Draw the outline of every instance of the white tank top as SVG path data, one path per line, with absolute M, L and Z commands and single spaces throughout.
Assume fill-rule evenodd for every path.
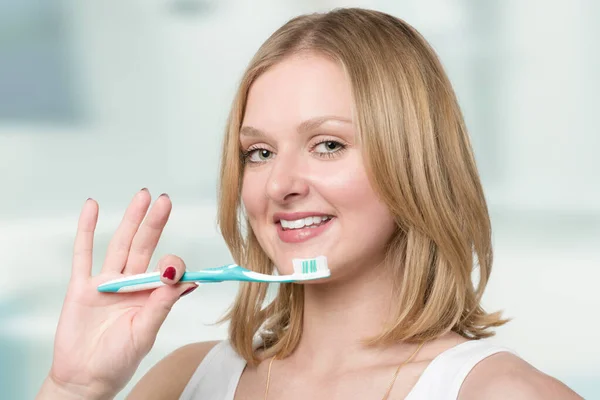
M 430 362 L 408 395 L 404 400 L 456 400 L 463 381 L 475 365 L 487 357 L 499 352 L 517 353 L 512 349 L 494 345 L 485 340 L 471 340 L 455 346 L 441 353 Z M 183 391 L 180 400 L 233 400 L 240 377 L 246 365 L 246 361 L 235 352 L 226 339 L 213 347 L 198 367 Z

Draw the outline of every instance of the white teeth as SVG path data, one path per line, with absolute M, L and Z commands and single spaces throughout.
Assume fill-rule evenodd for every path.
M 313 217 L 308 217 L 290 221 L 286 220 L 280 220 L 281 226 L 285 229 L 298 229 L 303 228 L 309 226 L 313 228 L 319 225 L 323 222 L 332 218 L 329 216 L 311 216 Z

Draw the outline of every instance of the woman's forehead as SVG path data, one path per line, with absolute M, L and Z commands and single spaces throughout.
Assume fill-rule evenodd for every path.
M 353 109 L 351 87 L 349 82 L 339 64 L 326 57 L 318 55 L 310 56 L 304 55 L 300 57 L 290 57 L 273 66 L 263 73 L 253 84 L 250 88 L 246 104 L 243 125 L 249 125 L 259 129 L 269 127 L 273 129 L 283 128 L 291 123 L 295 125 L 317 118 L 325 116 L 333 116 L 339 119 L 352 120 L 352 113 Z

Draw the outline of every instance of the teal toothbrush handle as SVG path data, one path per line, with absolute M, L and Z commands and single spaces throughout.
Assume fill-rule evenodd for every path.
M 139 274 L 106 282 L 98 286 L 98 291 L 103 292 L 132 292 L 157 288 L 165 285 L 160 279 L 159 271 L 151 273 Z M 179 282 L 221 282 L 227 280 L 252 280 L 242 273 L 248 270 L 236 265 L 224 265 L 226 266 L 198 271 L 186 271 Z

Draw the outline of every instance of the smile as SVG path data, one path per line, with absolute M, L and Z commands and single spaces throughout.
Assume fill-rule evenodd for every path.
M 280 219 L 278 223 L 275 224 L 277 228 L 277 233 L 281 241 L 287 243 L 300 243 L 316 237 L 320 235 L 328 229 L 336 218 L 332 216 L 314 216 L 291 220 Z
M 290 230 L 301 229 L 307 227 L 313 229 L 324 224 L 332 218 L 332 216 L 309 216 L 309 217 L 292 220 L 286 220 L 282 219 L 279 221 L 283 230 Z

